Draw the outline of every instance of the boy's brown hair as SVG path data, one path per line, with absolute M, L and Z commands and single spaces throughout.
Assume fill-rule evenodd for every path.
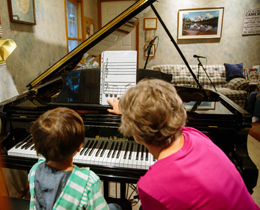
M 46 162 L 49 161 L 61 161 L 71 156 L 75 152 L 82 142 L 84 142 L 85 137 L 84 124 L 82 119 L 78 113 L 71 109 L 63 107 L 60 107 L 55 109 L 47 111 L 43 114 L 35 121 L 31 127 L 30 131 L 32 134 L 36 152 L 42 155 L 46 158 Z
M 138 83 L 135 87 L 129 89 L 119 100 L 119 109 L 122 114 L 121 121 L 121 125 L 119 129 L 125 136 L 133 136 L 137 141 L 156 146 L 168 146 L 177 136 L 181 134 L 181 128 L 185 125 L 187 116 L 182 101 L 173 85 L 162 80 L 156 79 L 144 79 Z

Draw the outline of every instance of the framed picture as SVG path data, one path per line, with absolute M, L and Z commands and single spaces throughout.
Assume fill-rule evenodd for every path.
M 94 34 L 94 21 L 92 19 L 85 17 L 84 18 L 84 30 L 85 28 L 84 32 L 84 36 L 86 40 L 87 39 L 93 34 Z
M 155 57 L 155 51 L 156 47 L 155 49 L 155 44 L 153 44 L 151 48 L 149 57 Z M 145 53 L 145 57 L 149 56 L 148 55 L 148 49 L 147 49 L 149 45 L 150 44 L 145 44 L 144 49 Z
M 144 18 L 144 29 L 157 29 L 157 18 Z
M 145 30 L 145 41 L 148 42 L 149 42 L 155 38 L 155 30 L 152 30 L 148 29 L 150 30 Z
M 224 7 L 215 7 L 213 8 L 190 9 L 180 9 L 178 12 L 178 29 L 177 35 L 178 33 L 178 39 L 196 39 L 221 38 L 223 21 L 224 11 Z
M 259 23 L 260 15 L 260 9 L 249 9 L 244 11 L 244 17 L 243 28 L 242 35 L 249 35 L 260 34 L 260 21 Z
M 35 12 L 35 1 L 33 0 L 8 0 L 9 13 L 10 19 L 13 22 L 21 23 L 23 24 L 36 25 Z

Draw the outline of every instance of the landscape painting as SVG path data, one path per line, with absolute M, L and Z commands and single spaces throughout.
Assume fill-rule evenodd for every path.
M 221 38 L 223 19 L 224 11 L 224 7 L 221 7 L 217 8 L 213 8 L 191 9 L 180 9 L 178 13 L 178 39 L 192 39 L 217 38 Z

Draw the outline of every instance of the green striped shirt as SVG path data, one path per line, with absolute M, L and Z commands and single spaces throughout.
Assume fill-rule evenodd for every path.
M 68 181 L 62 192 L 55 203 L 53 207 L 54 210 L 63 210 L 67 209 L 72 210 L 82 209 L 93 210 L 110 210 L 103 196 L 101 188 L 101 182 L 99 177 L 92 171 L 87 168 L 80 168 L 75 166 Z M 40 158 L 38 162 L 31 168 L 28 178 L 30 186 L 30 192 L 31 196 L 30 201 L 30 210 L 36 209 L 35 204 L 34 205 L 36 199 L 35 192 L 35 186 L 34 182 L 35 174 L 37 168 L 39 164 L 45 161 L 45 158 Z

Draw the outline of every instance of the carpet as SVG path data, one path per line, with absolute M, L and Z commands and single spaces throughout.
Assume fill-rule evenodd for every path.
M 249 132 L 249 136 L 250 135 L 254 138 L 260 142 L 260 122 L 258 121 L 259 122 L 252 123 L 252 127 Z

